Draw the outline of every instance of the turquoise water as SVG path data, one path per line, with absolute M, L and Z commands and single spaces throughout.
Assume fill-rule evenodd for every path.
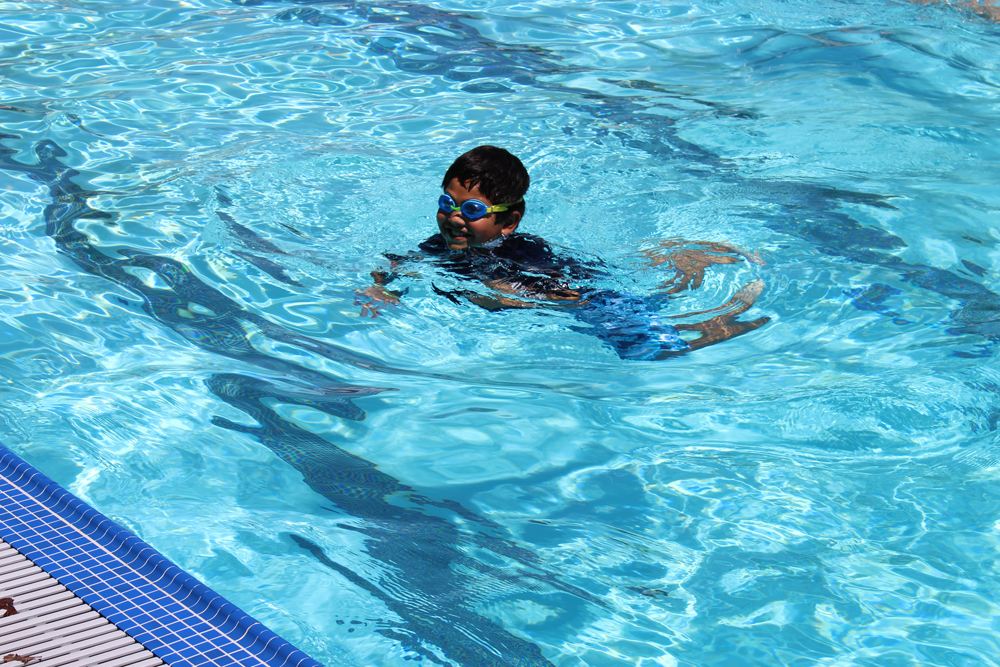
M 1000 335 L 1000 138 L 1000 29 L 962 9 L 893 3 L 453 2 L 214 2 L 0 3 L 0 129 L 2 140 L 0 219 L 0 438 L 19 454 L 326 665 L 580 665 L 993 665 L 997 663 L 1000 526 L 997 339 Z M 665 363 L 623 361 L 564 312 L 487 312 L 435 294 L 453 278 L 427 269 L 397 306 L 363 318 L 355 298 L 386 251 L 404 254 L 433 232 L 439 177 L 457 154 L 490 141 L 521 155 L 533 178 L 523 230 L 614 266 L 618 289 L 648 296 L 666 277 L 639 252 L 666 238 L 727 242 L 765 261 L 710 268 L 703 287 L 671 305 L 679 313 L 718 305 L 751 279 L 765 282 L 764 294 L 742 319 L 771 318 L 766 327 Z

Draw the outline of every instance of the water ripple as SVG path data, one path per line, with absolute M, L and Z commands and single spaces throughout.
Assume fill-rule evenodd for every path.
M 750 7 L 690 3 L 467 0 L 434 3 L 195 0 L 141 5 L 6 3 L 0 25 L 0 122 L 7 137 L 0 228 L 0 419 L 5 443 L 327 664 L 392 664 L 416 658 L 467 665 L 996 664 L 997 533 L 998 305 L 996 96 L 1000 66 L 994 27 L 947 7 L 770 1 Z M 427 266 L 399 280 L 409 293 L 374 319 L 360 317 L 354 298 L 387 252 L 406 253 L 432 232 L 439 173 L 467 146 L 488 142 L 507 145 L 524 159 L 533 177 L 524 227 L 570 252 L 611 262 L 614 288 L 647 295 L 664 279 L 641 255 L 665 237 L 735 243 L 763 259 L 710 270 L 700 290 L 670 303 L 669 315 L 712 307 L 753 279 L 768 285 L 750 316 L 772 318 L 760 331 L 670 362 L 624 362 L 565 313 L 486 312 L 439 298 L 430 285 L 452 279 Z M 64 148 L 60 164 L 79 172 L 63 183 L 51 160 L 32 146 Z

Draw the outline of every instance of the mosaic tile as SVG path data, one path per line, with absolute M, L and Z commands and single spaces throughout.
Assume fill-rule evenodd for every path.
M 77 499 L 0 444 L 0 536 L 95 609 L 171 665 L 202 665 L 216 667 L 321 667 L 316 662 L 170 562 L 150 546 Z

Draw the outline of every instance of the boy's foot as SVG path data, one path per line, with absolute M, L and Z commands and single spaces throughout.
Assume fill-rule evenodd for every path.
M 668 316 L 672 319 L 681 319 L 705 315 L 733 317 L 749 309 L 756 301 L 763 291 L 764 283 L 760 280 L 754 280 L 740 288 L 729 301 L 717 307 L 705 310 Z
M 741 287 L 729 301 L 717 308 L 685 316 L 710 313 L 716 313 L 713 318 L 692 324 L 681 324 L 674 327 L 679 331 L 695 331 L 700 333 L 699 337 L 688 342 L 692 351 L 731 339 L 757 329 L 770 321 L 770 317 L 763 317 L 747 322 L 734 320 L 737 316 L 752 307 L 763 291 L 764 283 L 758 279 Z M 677 356 L 676 351 L 663 356 Z
M 743 251 L 733 246 L 723 243 L 700 241 L 688 241 L 677 239 L 667 239 L 659 242 L 655 247 L 639 252 L 650 261 L 652 267 L 665 266 L 674 271 L 674 275 L 660 285 L 659 289 L 668 294 L 676 294 L 688 289 L 693 290 L 701 286 L 704 279 L 705 270 L 712 265 L 721 265 L 738 263 L 744 259 L 752 263 L 764 265 L 764 261 L 756 254 Z

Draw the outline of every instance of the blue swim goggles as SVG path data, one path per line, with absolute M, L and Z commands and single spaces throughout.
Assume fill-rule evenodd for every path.
M 461 213 L 467 220 L 476 220 L 493 213 L 499 213 L 507 211 L 509 207 L 513 206 L 523 201 L 523 198 L 513 203 L 489 206 L 483 202 L 475 199 L 466 200 L 461 206 L 457 206 L 453 198 L 447 194 L 442 194 L 438 201 L 439 210 L 448 215 L 456 211 L 461 211 Z

